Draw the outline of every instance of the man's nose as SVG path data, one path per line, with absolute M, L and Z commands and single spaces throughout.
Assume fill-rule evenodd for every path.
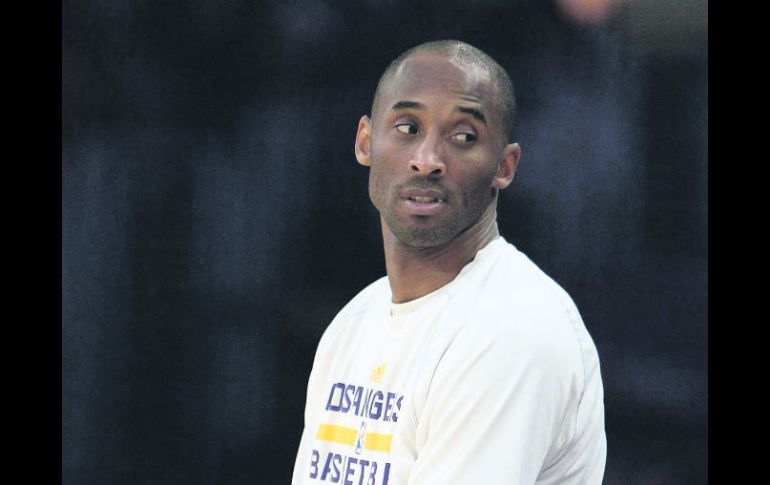
M 426 137 L 414 153 L 409 163 L 410 170 L 414 171 L 426 176 L 443 176 L 446 170 L 446 167 L 440 152 L 437 140 L 431 137 Z

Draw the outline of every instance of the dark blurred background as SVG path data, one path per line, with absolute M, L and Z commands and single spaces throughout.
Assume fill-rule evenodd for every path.
M 604 376 L 608 454 L 605 485 L 707 483 L 708 93 L 707 1 L 539 0 L 464 0 L 431 5 L 405 1 L 62 1 L 62 471 L 64 484 L 288 484 L 302 427 L 305 388 L 318 338 L 338 310 L 363 287 L 385 273 L 378 218 L 366 195 L 367 169 L 356 164 L 352 147 L 359 117 L 368 112 L 376 81 L 390 60 L 412 45 L 440 38 L 460 38 L 488 52 L 511 73 L 519 105 L 517 141 L 524 147 L 522 161 L 512 186 L 500 195 L 500 231 L 566 289 L 575 300 L 598 347 Z

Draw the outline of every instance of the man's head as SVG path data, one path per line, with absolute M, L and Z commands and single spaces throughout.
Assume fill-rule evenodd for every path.
M 504 70 L 488 56 L 474 47 L 455 41 L 439 41 L 420 45 L 404 53 L 391 64 L 380 79 L 372 108 L 371 118 L 364 116 L 360 119 L 355 149 L 358 162 L 371 167 L 369 189 L 371 199 L 389 228 L 402 243 L 417 247 L 431 247 L 447 243 L 469 228 L 484 222 L 493 222 L 498 191 L 510 185 L 520 154 L 519 144 L 510 143 L 515 105 L 511 82 Z
M 432 53 L 448 58 L 453 58 L 470 66 L 474 65 L 488 72 L 495 90 L 496 104 L 501 113 L 502 121 L 502 128 L 506 141 L 512 141 L 514 137 L 514 127 L 516 104 L 513 84 L 507 72 L 493 59 L 487 54 L 479 49 L 461 41 L 451 40 L 439 40 L 421 44 L 404 52 L 391 62 L 379 79 L 372 106 L 372 116 L 378 110 L 382 93 L 387 89 L 395 74 L 406 59 L 421 53 Z

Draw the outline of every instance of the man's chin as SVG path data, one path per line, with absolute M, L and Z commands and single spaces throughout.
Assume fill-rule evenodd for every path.
M 416 228 L 412 227 L 408 228 L 398 227 L 395 230 L 391 230 L 399 242 L 404 245 L 417 249 L 425 249 L 438 247 L 451 242 L 455 235 L 452 231 L 448 231 L 447 228 Z

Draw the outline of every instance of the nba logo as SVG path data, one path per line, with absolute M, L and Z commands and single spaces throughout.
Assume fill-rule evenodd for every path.
M 360 454 L 364 444 L 366 425 L 365 421 L 362 421 L 361 425 L 356 442 L 355 449 L 355 454 Z

